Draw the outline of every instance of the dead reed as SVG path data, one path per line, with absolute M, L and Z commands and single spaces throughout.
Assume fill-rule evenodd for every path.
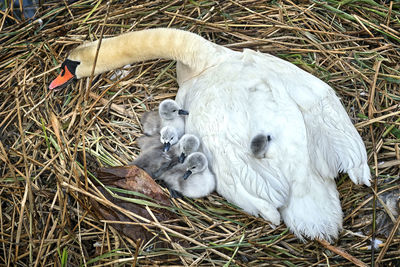
M 392 229 L 399 226 L 399 217 L 389 219 L 391 226 L 384 234 L 376 220 L 388 213 L 381 195 L 399 189 L 400 144 L 400 4 L 387 1 L 270 1 L 258 0 L 234 1 L 112 1 L 108 4 L 104 1 L 87 0 L 71 1 L 44 1 L 34 21 L 19 19 L 10 7 L 0 12 L 0 265 L 7 266 L 149 265 L 204 266 L 303 266 L 326 265 L 334 266 L 373 265 L 400 266 L 400 236 Z M 372 189 L 354 185 L 344 174 L 336 180 L 345 216 L 344 229 L 336 243 L 332 245 L 315 241 L 300 243 L 283 224 L 273 230 L 261 219 L 245 214 L 216 194 L 200 200 L 174 200 L 179 218 L 174 223 L 152 221 L 140 222 L 159 238 L 140 243 L 128 238 L 109 226 L 110 221 L 98 221 L 91 212 L 88 197 L 107 201 L 92 185 L 94 170 L 99 167 L 125 165 L 139 154 L 134 139 L 142 133 L 138 119 L 144 111 L 154 108 L 162 99 L 174 97 L 177 91 L 174 62 L 158 60 L 139 63 L 129 67 L 129 74 L 122 79 L 111 79 L 112 73 L 105 74 L 88 83 L 89 79 L 84 79 L 60 92 L 50 92 L 47 85 L 57 74 L 59 66 L 69 50 L 82 42 L 116 35 L 128 31 L 153 27 L 172 27 L 193 31 L 214 42 L 236 50 L 250 48 L 275 55 L 297 65 L 330 84 L 338 94 L 367 146 L 369 162 L 374 174 L 374 184 Z M 376 237 L 384 242 L 377 251 L 369 250 L 370 240 Z M 157 246 L 160 240 L 172 241 L 171 246 Z M 86 176 L 87 184 L 79 182 Z

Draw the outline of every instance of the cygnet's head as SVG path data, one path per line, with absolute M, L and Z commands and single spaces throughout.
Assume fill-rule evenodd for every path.
M 165 99 L 167 100 L 162 101 L 159 106 L 159 114 L 162 119 L 167 120 L 172 120 L 176 118 L 177 116 L 182 115 L 188 115 L 189 113 L 185 110 L 181 109 L 175 101 L 170 99 Z
M 164 126 L 160 131 L 160 140 L 164 145 L 163 150 L 164 152 L 169 151 L 170 147 L 175 144 L 178 143 L 179 139 L 177 131 L 174 127 L 170 126 Z
M 185 162 L 186 171 L 183 177 L 186 180 L 192 174 L 198 173 L 204 171 L 208 166 L 208 162 L 206 157 L 203 153 L 199 152 L 194 152 L 188 156 Z
M 190 134 L 186 134 L 182 136 L 179 142 L 180 153 L 179 160 L 180 163 L 183 163 L 187 155 L 189 155 L 195 152 L 199 149 L 200 143 L 200 142 L 197 136 Z
M 262 134 L 258 134 L 251 140 L 251 144 L 250 147 L 252 152 L 256 158 L 264 158 L 266 157 L 269 145 L 269 143 L 271 140 L 271 136 L 269 135 Z

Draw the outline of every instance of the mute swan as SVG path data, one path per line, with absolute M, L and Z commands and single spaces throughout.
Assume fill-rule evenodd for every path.
M 150 135 L 152 136 L 146 135 L 139 136 L 136 140 L 136 143 L 142 152 L 143 151 L 144 151 L 155 146 L 160 146 L 160 134 L 155 134 L 157 135 Z M 161 148 L 162 150 L 162 147 Z
M 199 149 L 200 145 L 200 142 L 196 135 L 189 134 L 184 134 L 179 141 L 179 163 L 183 163 L 187 155 L 189 155 L 195 152 Z
M 170 147 L 178 143 L 179 139 L 178 134 L 178 132 L 175 127 L 170 126 L 166 126 L 162 128 L 160 132 L 160 141 L 163 145 L 163 151 L 165 152 L 169 151 Z
M 141 118 L 141 122 L 143 131 L 144 134 L 148 136 L 158 135 L 161 128 L 161 119 L 158 111 L 148 111 L 143 114 Z
M 175 101 L 171 99 L 166 99 L 159 104 L 159 108 L 158 112 L 155 111 L 145 112 L 141 120 L 144 134 L 151 135 L 158 134 L 161 128 L 168 126 L 174 127 L 176 129 L 179 139 L 184 133 L 185 128 L 184 123 L 184 118 L 181 116 L 190 114 L 185 110 L 181 109 Z
M 140 153 L 140 155 L 132 162 L 128 165 L 135 165 L 145 171 L 154 179 L 158 178 L 158 175 L 166 170 L 170 167 L 171 161 L 172 159 L 169 154 L 162 151 L 162 146 L 158 147 L 152 147 Z
M 267 151 L 268 147 L 268 144 L 271 140 L 271 135 L 259 134 L 252 138 L 250 146 L 251 148 L 251 150 L 255 157 L 260 159 L 262 158 L 266 158 Z
M 159 106 L 159 112 L 161 120 L 161 127 L 168 126 L 175 128 L 179 139 L 185 132 L 185 121 L 182 115 L 189 115 L 189 112 L 185 110 L 180 108 L 178 104 L 173 100 L 169 99 L 166 99 L 161 102 Z
M 178 159 L 173 152 L 163 152 L 163 146 L 160 142 L 158 137 L 156 140 L 153 136 L 149 138 L 143 139 L 145 149 L 142 149 L 138 157 L 128 165 L 135 165 L 147 172 L 153 179 L 157 179 L 159 175 L 173 166 L 173 165 L 178 164 Z
M 181 107 L 191 111 L 185 122 L 185 132 L 199 136 L 203 150 L 217 179 L 217 192 L 252 215 L 259 215 L 275 224 L 279 224 L 281 217 L 293 233 L 299 238 L 324 238 L 330 241 L 337 237 L 342 227 L 342 212 L 334 178 L 341 172 L 347 172 L 354 183 L 370 185 L 370 173 L 365 146 L 332 88 L 322 81 L 292 64 L 276 57 L 247 49 L 237 52 L 210 42 L 195 34 L 181 30 L 158 28 L 127 33 L 113 38 L 104 39 L 100 48 L 94 75 L 138 61 L 160 58 L 177 60 L 177 78 L 179 89 L 175 100 Z M 91 73 L 98 41 L 84 44 L 72 50 L 62 66 L 62 72 L 50 85 L 50 89 L 55 89 L 73 78 L 89 77 Z M 268 148 L 268 159 L 258 159 L 248 152 L 251 139 L 261 131 L 270 133 L 273 139 Z
M 161 174 L 158 179 L 163 181 L 167 184 L 169 188 L 179 192 L 185 196 L 192 198 L 200 198 L 206 196 L 211 193 L 215 190 L 215 179 L 213 175 L 208 168 L 208 164 L 206 156 L 200 152 L 194 152 L 187 157 L 184 163 L 175 165 L 175 166 Z

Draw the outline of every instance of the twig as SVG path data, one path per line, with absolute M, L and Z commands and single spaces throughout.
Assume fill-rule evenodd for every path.
M 339 255 L 343 257 L 351 262 L 357 266 L 362 267 L 366 267 L 369 266 L 358 259 L 344 251 L 343 249 L 331 245 L 325 240 L 317 240 L 318 242 L 326 248 Z

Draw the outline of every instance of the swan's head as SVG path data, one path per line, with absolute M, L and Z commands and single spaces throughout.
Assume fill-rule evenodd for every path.
M 159 114 L 162 119 L 167 120 L 172 120 L 174 119 L 180 115 L 186 115 L 190 114 L 186 111 L 180 108 L 177 103 L 173 100 L 169 99 L 165 99 L 167 100 L 162 101 L 159 106 Z
M 76 78 L 76 74 L 77 68 L 80 64 L 80 63 L 81 62 L 68 59 L 67 59 L 62 63 L 61 68 L 61 72 L 56 79 L 55 79 L 50 83 L 49 88 L 50 89 L 59 90 L 63 88 Z
M 165 152 L 169 151 L 170 147 L 175 144 L 178 143 L 179 139 L 177 131 L 174 127 L 168 126 L 164 126 L 160 131 L 160 142 L 164 144 L 163 151 Z
M 206 157 L 203 153 L 199 152 L 194 152 L 188 156 L 185 162 L 186 171 L 183 177 L 186 180 L 192 174 L 198 173 L 204 171 L 208 166 L 208 162 Z
M 198 140 L 197 136 L 190 134 L 186 134 L 182 136 L 179 142 L 179 147 L 180 151 L 179 152 L 181 153 L 179 157 L 179 162 L 182 163 L 183 163 L 187 155 L 189 155 L 195 152 L 199 149 L 200 143 L 199 138 Z

